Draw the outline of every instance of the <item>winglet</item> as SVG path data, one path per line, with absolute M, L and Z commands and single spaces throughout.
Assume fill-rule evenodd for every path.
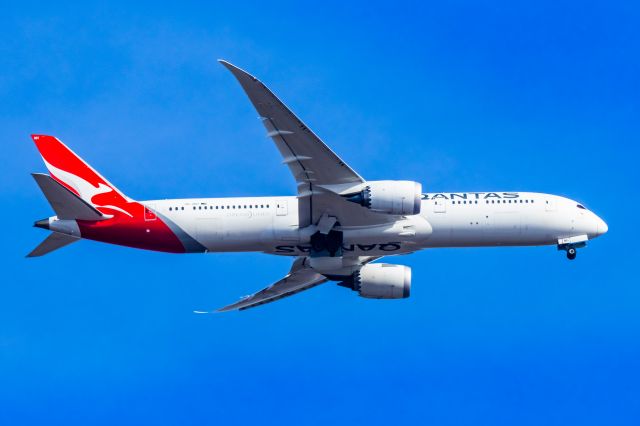
M 235 76 L 244 87 L 243 79 L 248 79 L 256 82 L 260 82 L 257 78 L 248 72 L 223 59 L 218 59 L 218 62 L 222 64 L 226 68 Z

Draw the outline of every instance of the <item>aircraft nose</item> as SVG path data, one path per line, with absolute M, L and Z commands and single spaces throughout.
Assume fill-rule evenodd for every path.
M 602 235 L 608 232 L 608 226 L 605 221 L 600 218 L 601 217 L 596 216 L 597 228 L 597 236 Z

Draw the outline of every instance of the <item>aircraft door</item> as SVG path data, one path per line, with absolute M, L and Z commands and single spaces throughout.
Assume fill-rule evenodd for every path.
M 446 200 L 442 199 L 436 199 L 434 200 L 433 201 L 433 211 L 436 213 L 446 213 Z
M 279 216 L 286 216 L 288 213 L 288 205 L 287 200 L 277 200 L 276 203 L 276 215 Z
M 148 206 L 144 206 L 144 220 L 147 221 L 154 221 L 158 218 L 157 217 L 154 211 L 155 209 L 155 204 L 149 204 Z

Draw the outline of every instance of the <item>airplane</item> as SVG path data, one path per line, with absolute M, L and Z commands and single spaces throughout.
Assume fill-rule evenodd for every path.
M 576 250 L 609 230 L 601 218 L 578 202 L 559 196 L 541 193 L 508 191 L 424 193 L 419 182 L 395 180 L 367 181 L 337 155 L 257 78 L 224 60 L 219 60 L 235 77 L 256 109 L 263 124 L 297 183 L 297 193 L 292 196 L 170 199 L 139 201 L 129 198 L 55 137 L 41 134 L 31 136 L 50 174 L 31 174 L 56 214 L 33 225 L 53 232 L 27 256 L 41 256 L 82 239 L 86 239 L 142 249 L 174 253 L 258 252 L 294 258 L 289 273 L 277 282 L 216 311 L 244 310 L 281 299 L 330 281 L 357 292 L 360 297 L 378 299 L 402 299 L 410 296 L 412 272 L 409 266 L 376 262 L 383 257 L 408 254 L 427 248 L 555 245 L 571 260 L 576 258 Z

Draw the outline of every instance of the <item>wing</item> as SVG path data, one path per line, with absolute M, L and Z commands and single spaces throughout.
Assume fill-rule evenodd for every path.
M 217 310 L 218 312 L 222 312 L 234 310 L 242 310 L 268 303 L 290 296 L 302 291 L 312 288 L 327 281 L 327 278 L 304 265 L 305 258 L 296 258 L 289 274 L 280 280 L 268 287 L 258 292 L 244 298 L 238 302 L 228 305 Z
M 281 299 L 311 288 L 326 282 L 328 280 L 325 276 L 318 273 L 306 265 L 308 257 L 298 257 L 294 262 L 288 275 L 282 279 L 268 287 L 258 292 L 244 298 L 238 302 L 228 305 L 217 310 L 217 312 L 222 312 L 234 310 L 244 310 Z M 382 256 L 368 256 L 359 258 L 359 266 L 372 262 L 381 258 Z M 195 311 L 198 313 L 207 313 L 202 311 Z
M 375 224 L 389 221 L 389 218 L 366 211 L 354 204 L 346 201 L 327 187 L 346 189 L 363 184 L 366 181 L 342 160 L 259 80 L 243 70 L 223 60 L 219 62 L 232 72 L 239 82 L 257 111 L 266 129 L 282 156 L 284 162 L 289 168 L 298 186 L 298 203 L 300 226 L 304 227 L 318 222 L 323 213 L 335 214 L 343 226 Z

